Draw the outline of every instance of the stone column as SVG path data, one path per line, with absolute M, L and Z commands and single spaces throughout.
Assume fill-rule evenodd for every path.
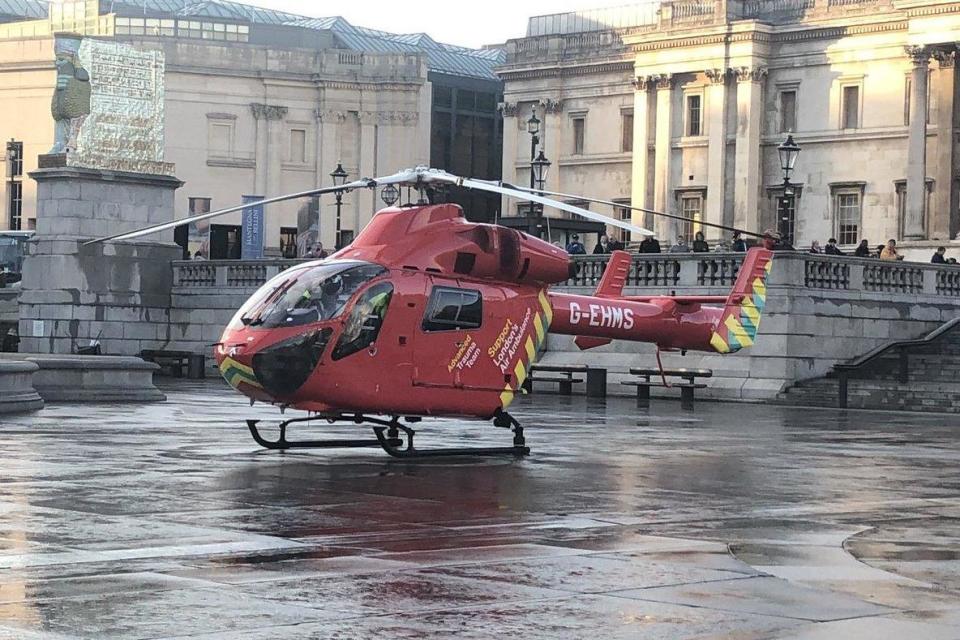
M 542 145 L 546 157 L 553 162 L 545 187 L 548 190 L 563 191 L 561 180 L 561 170 L 559 164 L 561 157 L 568 155 L 572 152 L 572 144 L 568 141 L 564 140 L 562 134 L 564 130 L 563 123 L 564 102 L 560 99 L 547 99 L 541 101 L 543 109 L 543 122 L 541 135 Z M 588 130 L 585 135 L 590 135 Z
M 649 154 L 650 134 L 650 95 L 649 88 L 651 83 L 649 77 L 637 77 L 633 83 L 635 91 L 634 95 L 631 200 L 632 206 L 649 208 L 650 204 L 648 196 L 649 188 L 650 158 Z M 649 228 L 653 225 L 648 221 L 652 216 L 640 211 L 632 211 L 631 222 L 633 225 Z M 631 240 L 639 241 L 644 238 L 631 236 Z
M 286 107 L 256 103 L 252 103 L 251 107 L 256 123 L 256 155 L 255 190 L 258 195 L 279 195 L 280 168 L 282 144 L 282 129 L 281 122 L 288 112 Z
M 902 225 L 904 232 L 904 239 L 915 240 L 925 239 L 926 165 L 926 141 L 927 123 L 926 123 L 930 50 L 925 47 L 906 47 L 907 52 L 913 63 L 911 87 L 907 177 L 905 219 Z
M 708 176 L 705 212 L 705 221 L 716 224 L 724 224 L 724 211 L 726 195 L 726 165 L 727 113 L 726 107 L 728 74 L 726 69 L 709 69 L 704 72 L 711 83 L 706 92 L 708 147 Z M 704 232 L 711 245 L 722 238 L 723 234 L 719 229 L 704 226 Z
M 373 177 L 377 175 L 379 168 L 377 158 L 378 147 L 379 121 L 378 113 L 371 111 L 361 111 L 360 116 L 360 156 L 357 177 Z M 374 213 L 383 205 L 378 196 L 378 189 L 356 191 L 354 195 L 353 202 L 354 214 L 351 221 L 347 222 L 350 218 L 345 218 L 343 228 L 353 230 L 355 237 L 371 218 Z
M 519 105 L 515 102 L 503 102 L 498 105 L 498 110 L 503 120 L 502 125 L 503 142 L 502 147 L 502 179 L 506 182 L 517 184 L 518 180 L 516 170 L 518 154 L 519 132 L 517 120 L 519 109 Z M 501 200 L 500 216 L 512 216 L 514 212 L 510 211 L 510 198 L 503 196 Z
M 656 119 L 653 209 L 661 212 L 672 213 L 674 209 L 670 194 L 672 121 L 673 77 L 669 74 L 662 74 L 655 77 L 657 89 L 656 100 Z M 655 222 L 655 229 L 659 240 L 669 246 L 675 239 L 677 225 L 675 220 L 658 216 Z
M 937 134 L 933 159 L 935 187 L 932 209 L 929 213 L 929 237 L 944 240 L 952 239 L 956 233 L 958 200 L 955 176 L 954 146 L 953 142 L 955 133 L 954 121 L 956 85 L 955 66 L 956 51 L 952 50 L 939 50 L 932 53 L 939 64 L 935 77 L 935 89 L 937 97 L 937 110 L 936 114 Z
M 737 119 L 734 196 L 735 200 L 734 225 L 742 228 L 759 230 L 760 223 L 759 200 L 761 173 L 761 151 L 760 138 L 763 109 L 762 99 L 763 85 L 768 71 L 765 67 L 741 67 L 736 70 L 737 80 Z

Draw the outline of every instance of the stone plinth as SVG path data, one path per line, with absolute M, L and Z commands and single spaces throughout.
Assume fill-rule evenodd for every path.
M 153 385 L 153 373 L 159 370 L 159 366 L 136 357 L 59 355 L 20 353 L 12 354 L 0 354 L 0 373 L 5 365 L 20 364 L 38 368 L 33 375 L 33 387 L 44 402 L 150 402 L 163 401 L 167 398 Z
M 11 361 L 0 361 L 0 414 L 18 413 L 43 409 L 44 401 L 33 386 L 33 377 L 39 368 L 37 364 L 31 362 L 9 360 Z
M 50 167 L 29 174 L 38 184 L 37 233 L 24 263 L 20 302 L 21 352 L 69 354 L 99 338 L 105 353 L 135 355 L 145 348 L 163 348 L 167 342 L 171 284 L 170 261 L 181 257 L 181 249 L 172 242 L 172 230 L 138 241 L 84 245 L 84 241 L 173 220 L 174 191 L 183 183 L 169 176 L 107 171 L 70 167 Z

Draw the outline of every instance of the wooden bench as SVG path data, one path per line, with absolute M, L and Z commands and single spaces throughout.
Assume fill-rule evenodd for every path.
M 530 375 L 524 382 L 523 387 L 528 393 L 532 392 L 532 382 L 549 382 L 558 383 L 560 394 L 571 395 L 573 384 L 586 383 L 586 393 L 588 397 L 602 398 L 606 396 L 606 386 L 607 372 L 606 368 L 589 367 L 585 365 L 548 365 L 534 364 L 531 368 Z M 557 375 L 543 375 L 552 373 Z M 585 377 L 575 377 L 579 375 Z
M 669 369 L 663 370 L 662 375 L 667 378 L 680 378 L 684 382 L 672 382 L 668 380 L 666 386 L 662 380 L 660 370 L 655 368 L 632 368 L 628 371 L 631 375 L 640 376 L 640 380 L 624 381 L 620 384 L 637 387 L 637 408 L 648 408 L 650 403 L 650 387 L 660 387 L 681 388 L 681 408 L 692 411 L 694 407 L 694 389 L 705 388 L 706 384 L 696 382 L 697 378 L 707 378 L 712 377 L 712 370 L 706 369 Z
M 188 379 L 200 379 L 205 378 L 206 355 L 186 351 L 166 350 L 142 350 L 139 355 L 143 360 L 155 363 L 162 367 L 168 366 L 173 377 L 184 377 L 184 369 L 186 369 Z
M 588 368 L 584 365 L 572 365 L 568 366 L 558 365 L 545 365 L 533 364 L 529 374 L 522 386 L 529 394 L 533 389 L 533 382 L 546 382 L 559 383 L 559 393 L 565 395 L 572 395 L 573 384 L 584 382 L 584 378 L 574 377 L 578 374 L 586 374 Z M 552 373 L 558 375 L 544 375 Z

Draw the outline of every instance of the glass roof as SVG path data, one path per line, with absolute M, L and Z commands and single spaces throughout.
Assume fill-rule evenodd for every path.
M 353 50 L 388 53 L 422 53 L 426 55 L 429 69 L 436 72 L 495 80 L 494 67 L 505 62 L 505 52 L 500 49 L 474 49 L 436 42 L 425 33 L 398 34 L 355 26 L 341 17 L 314 18 L 223 0 L 112 0 L 101 4 L 104 10 L 110 7 L 113 12 L 126 16 L 213 18 L 257 24 L 284 25 L 332 31 L 339 46 Z M 47 16 L 47 3 L 40 0 L 0 0 L 0 15 L 7 14 L 34 19 Z

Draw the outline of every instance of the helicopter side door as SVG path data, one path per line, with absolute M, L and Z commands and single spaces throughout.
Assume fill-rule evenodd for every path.
M 502 389 L 504 385 L 502 374 L 487 352 L 492 341 L 490 336 L 498 331 L 503 324 L 504 293 L 500 287 L 485 284 L 430 276 L 426 284 L 426 301 L 422 317 L 416 332 L 416 346 L 414 360 L 414 385 L 419 386 L 489 391 Z

